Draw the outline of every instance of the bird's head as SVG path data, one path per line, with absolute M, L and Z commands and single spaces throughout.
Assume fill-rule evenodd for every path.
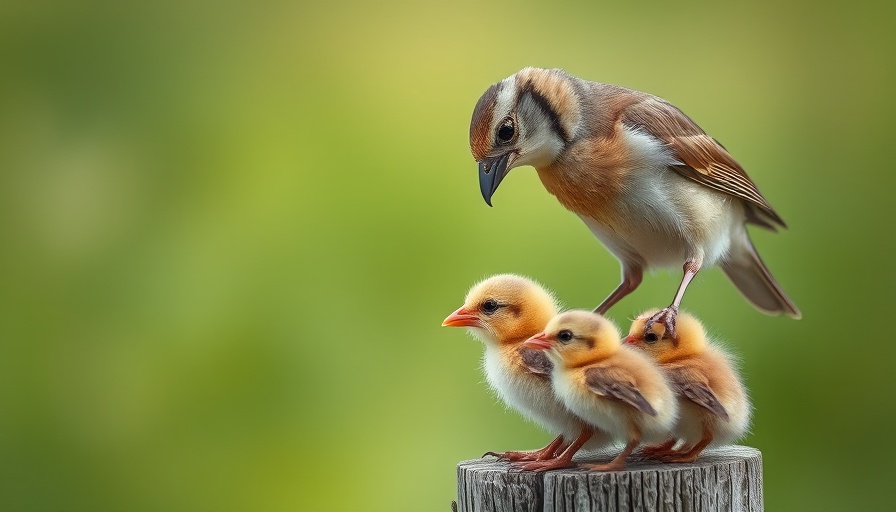
M 648 310 L 637 317 L 633 322 L 630 328 L 629 335 L 624 339 L 625 343 L 643 350 L 649 354 L 658 362 L 665 363 L 701 352 L 707 345 L 706 333 L 702 324 L 695 316 L 680 311 L 676 319 L 676 337 L 666 336 L 666 326 L 658 322 L 653 324 L 649 331 L 645 331 L 647 320 L 659 310 Z
M 619 329 L 610 321 L 594 312 L 575 310 L 561 313 L 550 320 L 543 332 L 531 337 L 524 343 L 525 347 L 547 351 L 549 358 L 556 364 L 562 364 L 568 367 L 576 367 L 604 359 L 617 352 L 621 345 Z
M 527 278 L 511 274 L 502 274 L 488 278 L 472 287 L 468 293 L 463 305 L 444 320 L 442 326 L 465 327 L 487 344 L 506 344 L 521 343 L 534 334 L 541 331 L 557 310 L 556 302 L 551 293 L 537 283 Z
M 491 205 L 491 198 L 501 181 L 512 168 L 530 164 L 536 168 L 550 165 L 564 150 L 575 134 L 581 120 L 580 107 L 574 79 L 563 71 L 558 69 L 551 70 L 529 67 L 489 87 L 476 104 L 472 117 L 470 131 L 470 149 L 478 164 L 481 192 L 487 204 Z

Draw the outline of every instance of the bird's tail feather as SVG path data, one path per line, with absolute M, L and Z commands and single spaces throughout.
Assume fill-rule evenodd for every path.
M 741 247 L 725 261 L 720 265 L 726 275 L 745 297 L 758 309 L 771 315 L 784 314 L 796 319 L 801 318 L 801 313 L 794 303 L 789 299 L 771 274 L 754 247 L 748 235 L 744 232 Z

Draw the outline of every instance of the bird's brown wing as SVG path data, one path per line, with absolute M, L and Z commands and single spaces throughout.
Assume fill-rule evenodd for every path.
M 553 365 L 544 351 L 521 346 L 519 353 L 522 363 L 531 373 L 542 376 L 550 376 L 553 368 Z
M 622 122 L 626 126 L 643 130 L 657 138 L 669 147 L 682 165 L 671 166 L 680 175 L 706 186 L 745 200 L 747 204 L 747 220 L 764 227 L 774 230 L 776 226 L 786 227 L 785 223 L 762 195 L 743 169 L 719 142 L 708 135 L 695 123 L 675 106 L 658 98 L 649 96 L 640 101 L 627 106 L 622 113 Z
M 729 417 L 727 412 L 720 402 L 718 398 L 712 390 L 704 376 L 697 372 L 691 369 L 679 367 L 667 368 L 667 374 L 675 387 L 678 393 L 698 405 L 707 409 L 721 418 L 727 421 Z
M 604 368 L 600 367 L 592 367 L 585 370 L 585 381 L 590 390 L 602 396 L 623 401 L 652 416 L 656 416 L 656 412 L 640 392 L 631 373 L 623 369 L 615 367 Z

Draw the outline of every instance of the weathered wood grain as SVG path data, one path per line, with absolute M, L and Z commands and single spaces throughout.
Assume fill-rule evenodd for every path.
M 601 511 L 624 512 L 705 512 L 728 511 L 761 512 L 763 508 L 761 454 L 757 449 L 741 446 L 732 446 L 704 452 L 696 462 L 685 464 L 660 464 L 655 462 L 630 460 L 626 470 L 619 472 L 599 472 L 571 469 L 534 473 L 515 470 L 509 463 L 498 461 L 492 457 L 461 462 L 458 466 L 458 490 L 457 511 L 462 512 L 593 512 Z M 612 457 L 598 457 L 589 460 L 604 461 Z

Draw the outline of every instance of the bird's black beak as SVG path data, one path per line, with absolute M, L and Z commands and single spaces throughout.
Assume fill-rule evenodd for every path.
M 509 158 L 513 152 L 508 152 L 498 156 L 483 158 L 479 163 L 479 177 L 481 193 L 486 203 L 491 206 L 491 198 L 508 171 L 507 166 Z

